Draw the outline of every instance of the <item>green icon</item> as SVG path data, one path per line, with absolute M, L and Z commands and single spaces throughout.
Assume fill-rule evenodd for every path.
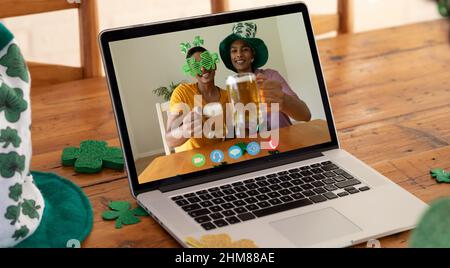
M 206 161 L 206 159 L 204 155 L 202 154 L 195 154 L 192 158 L 192 162 L 194 166 L 199 167 L 201 167 L 205 165 Z

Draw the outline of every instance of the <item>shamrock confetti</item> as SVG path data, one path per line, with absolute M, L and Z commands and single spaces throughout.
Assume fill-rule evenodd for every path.
M 200 240 L 197 240 L 191 237 L 186 238 L 186 243 L 195 248 L 258 248 L 252 240 L 244 239 L 239 240 L 233 242 L 231 238 L 228 234 L 219 234 L 215 235 L 205 235 L 200 238 Z
M 6 120 L 12 123 L 17 122 L 20 118 L 21 113 L 25 111 L 28 106 L 27 102 L 23 99 L 23 92 L 20 88 L 16 88 L 12 89 L 6 83 L 2 83 L 0 87 L 0 114 L 3 110 L 5 113 Z
M 8 49 L 7 54 L 0 59 L 0 65 L 7 67 L 7 69 L 6 74 L 10 76 L 11 77 L 17 77 L 21 78 L 24 82 L 29 82 L 29 78 L 27 66 L 25 60 L 24 60 L 19 48 L 16 44 L 12 44 Z
M 87 140 L 80 143 L 80 148 L 71 147 L 63 149 L 62 158 L 62 164 L 65 166 L 74 166 L 76 172 L 83 173 L 95 173 L 100 172 L 103 167 L 119 170 L 123 169 L 124 165 L 124 161 L 121 149 L 116 147 L 108 147 L 106 142 L 102 141 Z
M 200 38 L 202 37 L 198 36 L 195 36 L 193 41 L 193 45 L 196 47 L 200 46 L 204 44 L 204 40 Z
M 25 166 L 25 156 L 19 155 L 15 152 L 11 152 L 7 154 L 0 153 L 0 175 L 5 178 L 9 178 L 13 177 L 16 171 L 18 172 L 22 172 L 24 170 Z
M 442 169 L 434 169 L 430 171 L 432 177 L 435 178 L 438 183 L 442 183 L 447 182 L 445 183 L 450 183 L 450 172 L 446 172 Z
M 139 207 L 130 210 L 131 206 L 129 202 L 123 201 L 114 201 L 109 203 L 109 207 L 111 210 L 104 211 L 101 217 L 105 220 L 116 220 L 115 225 L 116 229 L 121 229 L 124 224 L 127 225 L 135 224 L 140 222 L 140 220 L 137 216 L 148 216 L 148 214 L 143 208 Z
M 17 130 L 8 127 L 5 129 L 0 130 L 0 143 L 4 143 L 3 148 L 7 148 L 11 143 L 15 148 L 18 148 L 20 146 L 21 140 L 18 134 Z

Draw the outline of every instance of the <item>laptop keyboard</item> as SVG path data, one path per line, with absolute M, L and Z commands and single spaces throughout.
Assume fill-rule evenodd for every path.
M 360 181 L 330 161 L 323 162 L 279 172 L 255 178 L 249 179 L 172 197 L 173 201 L 206 230 L 210 230 L 289 210 L 355 194 L 364 191 L 370 190 L 369 186 L 363 186 Z

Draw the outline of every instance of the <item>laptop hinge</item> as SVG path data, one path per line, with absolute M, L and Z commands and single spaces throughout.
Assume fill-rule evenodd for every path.
M 322 152 L 319 151 L 300 155 L 296 156 L 283 157 L 279 157 L 269 160 L 263 164 L 255 165 L 249 165 L 242 167 L 238 169 L 227 170 L 223 170 L 219 172 L 205 176 L 193 178 L 180 179 L 180 181 L 165 185 L 160 186 L 159 189 L 162 192 L 167 192 L 210 182 L 222 179 L 224 179 L 240 175 L 271 168 L 291 163 L 319 157 L 323 156 Z

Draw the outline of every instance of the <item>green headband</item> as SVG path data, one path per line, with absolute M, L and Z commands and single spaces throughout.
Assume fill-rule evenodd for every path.
M 185 75 L 190 75 L 194 77 L 202 74 L 202 67 L 209 71 L 216 68 L 216 64 L 220 61 L 217 53 L 211 53 L 206 50 L 200 54 L 200 61 L 196 61 L 193 57 L 186 59 L 186 63 L 182 69 Z M 189 42 L 180 44 L 181 52 L 186 55 L 191 48 L 192 48 Z M 201 36 L 195 36 L 193 43 L 194 47 L 199 47 L 204 44 L 204 40 L 199 37 Z

